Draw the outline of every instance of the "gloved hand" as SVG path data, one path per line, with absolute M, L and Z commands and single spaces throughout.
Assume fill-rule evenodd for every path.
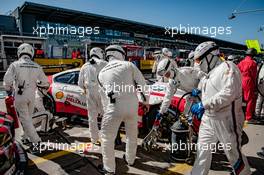
M 154 127 L 158 127 L 160 124 L 160 122 L 163 116 L 163 113 L 162 115 L 159 111 L 156 116 L 155 120 L 153 124 Z
M 197 115 L 195 116 L 199 119 L 197 120 L 201 120 L 203 114 L 205 109 L 204 108 L 203 104 L 201 103 L 203 102 L 200 102 L 193 104 L 191 108 L 191 112 L 195 115 Z
M 191 96 L 196 97 L 198 97 L 201 92 L 199 89 L 194 88 L 193 90 L 192 88 Z

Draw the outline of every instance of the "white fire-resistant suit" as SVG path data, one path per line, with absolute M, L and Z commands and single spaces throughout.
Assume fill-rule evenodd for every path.
M 259 93 L 258 92 L 258 97 L 257 99 L 255 113 L 256 117 L 260 117 L 263 118 L 264 116 L 264 95 L 263 97 L 264 93 L 264 66 L 263 64 L 260 68 L 258 76 L 258 88 L 257 86 Z
M 115 140 L 119 127 L 123 120 L 125 124 L 126 136 L 126 152 L 125 157 L 128 164 L 133 164 L 136 156 L 137 144 L 137 129 L 138 103 L 138 99 L 136 90 L 135 86 L 141 87 L 141 92 L 146 94 L 148 90 L 147 89 L 144 77 L 137 67 L 130 62 L 125 61 L 121 61 L 115 58 L 116 57 L 111 57 L 109 63 L 103 68 L 99 74 L 99 81 L 100 85 L 104 90 L 103 99 L 107 102 L 104 103 L 106 111 L 103 118 L 101 131 L 102 141 L 102 150 L 104 169 L 109 172 L 115 172 L 114 140 Z M 145 95 L 144 101 L 148 104 L 148 99 Z
M 173 74 L 171 78 L 169 80 L 168 87 L 161 106 L 160 111 L 161 114 L 165 113 L 169 107 L 173 96 L 176 92 L 178 88 L 187 92 L 191 92 L 192 90 L 193 89 L 198 87 L 198 84 L 201 78 L 205 76 L 206 76 L 206 74 L 198 69 L 196 69 L 192 67 L 180 67 L 182 68 L 171 69 L 171 72 L 173 72 Z
M 197 157 L 191 173 L 193 175 L 207 175 L 210 168 L 212 156 L 212 151 L 210 148 L 219 140 L 224 146 L 224 150 L 230 163 L 234 170 L 235 174 L 240 174 L 247 175 L 251 174 L 250 171 L 247 160 L 241 152 L 241 138 L 244 116 L 242 109 L 242 88 L 241 84 L 240 73 L 236 65 L 228 61 L 222 63 L 209 72 L 209 74 L 200 81 L 199 88 L 202 92 L 202 102 L 205 110 L 199 130 L 199 136 L 197 146 Z
M 264 97 L 260 94 L 258 94 L 257 102 L 256 103 L 255 116 L 258 117 L 263 118 L 264 116 Z M 262 88 L 264 88 L 263 86 Z
M 46 132 L 50 130 L 50 127 L 49 123 L 52 118 L 53 118 L 53 114 L 51 112 L 46 110 L 44 106 L 43 100 L 44 94 L 42 94 L 42 93 L 46 93 L 45 90 L 42 90 L 42 92 L 39 91 L 41 90 L 37 90 L 36 92 L 35 101 L 35 107 L 33 115 L 33 123 L 36 128 L 38 124 L 41 123 L 40 131 Z
M 20 121 L 22 125 L 26 136 L 30 138 L 31 142 L 36 143 L 40 142 L 41 140 L 37 133 L 32 121 L 32 117 L 34 109 L 35 99 L 35 92 L 37 87 L 37 83 L 43 84 L 48 86 L 48 80 L 44 73 L 42 69 L 38 64 L 34 62 L 27 56 L 23 55 L 19 60 L 12 63 L 5 74 L 4 79 L 4 85 L 7 90 L 15 89 L 15 107 L 18 113 Z M 18 94 L 20 85 L 22 91 L 23 91 L 22 95 Z
M 84 90 L 86 94 L 86 98 L 88 113 L 89 129 L 91 136 L 91 140 L 94 144 L 95 143 L 99 140 L 99 132 L 97 119 L 99 114 L 103 116 L 103 108 L 99 91 L 100 89 L 98 85 L 98 81 L 97 78 L 98 74 L 100 71 L 107 63 L 106 61 L 94 57 L 92 58 L 95 62 L 95 64 L 91 64 L 90 62 L 85 63 L 82 67 L 80 71 L 79 76 L 78 85 Z

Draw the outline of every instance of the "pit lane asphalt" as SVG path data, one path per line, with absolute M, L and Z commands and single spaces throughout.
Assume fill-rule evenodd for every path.
M 86 155 L 80 153 L 81 147 L 77 146 L 70 150 L 59 150 L 47 151 L 40 156 L 36 156 L 28 153 L 30 160 L 28 166 L 27 174 L 34 175 L 44 175 L 48 174 L 57 175 L 63 175 L 70 174 L 75 175 L 89 174 L 94 175 L 99 174 L 95 167 L 102 162 L 101 155 L 100 156 L 101 149 L 93 149 Z M 136 163 L 135 167 L 127 167 L 122 158 L 125 150 L 125 136 L 123 135 L 122 137 L 123 145 L 116 147 L 116 154 L 117 174 L 143 174 L 141 175 L 161 174 L 165 175 L 172 174 L 179 175 L 187 173 L 191 170 L 192 166 L 182 163 L 171 162 L 168 157 L 168 153 L 162 150 L 147 152 L 143 150 L 139 145 L 138 149 Z M 254 175 L 264 175 L 264 160 L 257 156 L 257 152 L 264 146 L 264 125 L 248 124 L 244 129 L 249 138 L 249 143 L 243 146 L 243 152 L 247 157 Z M 53 143 L 64 143 L 71 142 L 71 145 L 82 145 L 81 143 L 90 143 L 90 134 L 87 127 L 77 125 L 65 130 L 60 130 L 60 133 L 68 140 L 62 139 L 55 134 L 48 136 L 42 138 L 46 141 L 49 140 Z M 223 154 L 215 154 L 214 156 L 209 175 L 225 175 L 230 173 L 230 167 Z M 4 100 L 0 95 L 0 111 L 6 111 L 4 101 Z M 141 144 L 141 139 L 138 140 L 138 145 Z

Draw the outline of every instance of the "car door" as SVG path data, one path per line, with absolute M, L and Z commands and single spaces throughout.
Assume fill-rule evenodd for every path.
M 68 72 L 59 76 L 55 78 L 55 82 L 60 85 L 58 85 L 58 90 L 60 90 L 62 91 L 64 95 L 63 102 L 63 107 L 60 109 L 58 109 L 62 112 L 74 114 L 79 115 L 85 115 L 85 117 L 87 113 L 86 108 L 86 97 L 83 90 L 78 85 L 78 83 L 79 71 L 74 71 L 72 72 Z

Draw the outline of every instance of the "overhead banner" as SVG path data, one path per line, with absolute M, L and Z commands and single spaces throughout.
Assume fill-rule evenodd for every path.
M 260 45 L 258 40 L 246 40 L 246 44 L 248 48 L 255 48 L 257 51 L 257 53 L 261 53 L 261 50 Z

